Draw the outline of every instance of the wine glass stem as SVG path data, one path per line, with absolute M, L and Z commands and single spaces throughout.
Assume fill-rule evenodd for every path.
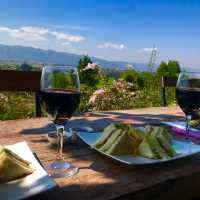
M 190 133 L 190 127 L 189 123 L 191 119 L 191 115 L 186 115 L 186 139 L 190 140 L 189 139 Z
M 57 149 L 58 147 L 57 152 L 57 159 L 60 160 L 64 160 L 63 157 L 63 138 L 64 130 L 64 126 L 60 125 L 56 125 L 57 132 L 58 136 L 58 145 Z

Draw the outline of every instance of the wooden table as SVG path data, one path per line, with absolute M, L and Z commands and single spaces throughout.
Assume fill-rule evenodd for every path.
M 64 156 L 67 160 L 80 168 L 79 173 L 72 177 L 68 178 L 55 179 L 59 187 L 53 190 L 38 196 L 34 199 L 70 199 L 79 200 L 90 199 L 94 200 L 123 199 L 166 199 L 178 197 L 182 199 L 200 198 L 200 158 L 198 155 L 170 163 L 160 164 L 149 166 L 127 166 L 118 162 L 105 157 L 91 149 L 84 143 L 79 140 L 73 144 L 69 144 L 64 147 Z M 55 129 L 47 118 L 36 118 L 34 119 L 28 119 L 4 121 L 0 121 L 0 144 L 10 144 L 24 140 L 27 141 L 33 151 L 36 152 L 41 162 L 45 165 L 53 161 L 55 154 L 55 150 L 50 148 L 46 136 L 47 131 Z M 124 121 L 136 124 L 147 123 L 158 123 L 163 120 L 176 120 L 183 117 L 183 114 L 178 107 L 169 107 L 165 108 L 154 108 L 138 109 L 126 111 L 119 111 L 92 113 L 84 116 L 74 117 L 69 124 L 71 126 L 84 126 L 88 125 L 98 129 L 102 129 L 112 121 Z

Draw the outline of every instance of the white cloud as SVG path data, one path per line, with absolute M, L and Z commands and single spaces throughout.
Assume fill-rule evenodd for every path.
M 80 42 L 86 39 L 82 36 L 74 35 L 73 35 L 61 32 L 53 31 L 52 31 L 49 33 L 53 35 L 59 40 L 64 40 L 72 42 Z
M 100 44 L 96 47 L 101 48 L 107 48 L 117 50 L 121 50 L 125 48 L 124 44 L 109 43 L 103 43 L 105 44 Z
M 64 42 L 60 44 L 63 46 L 67 46 L 71 44 L 70 42 Z
M 17 30 L 12 30 L 12 32 L 10 32 L 10 36 L 16 38 L 20 38 L 24 40 L 33 41 L 39 41 L 46 40 L 46 37 L 42 36 L 39 34 L 35 33 L 31 33 L 19 30 L 15 29 Z
M 153 49 L 157 51 L 158 51 L 158 48 L 143 48 L 139 50 L 140 53 L 147 52 L 152 52 Z
M 6 27 L 0 27 L 0 32 L 10 32 L 12 30 L 10 28 Z
M 46 28 L 41 27 L 25 26 L 23 27 L 22 27 L 14 29 L 7 27 L 0 27 L 0 32 L 4 32 L 10 34 L 8 35 L 15 38 L 19 38 L 25 40 L 34 41 L 38 41 L 47 40 L 47 36 L 49 35 L 53 35 L 54 36 L 59 40 L 61 40 L 71 42 L 80 42 L 86 39 L 83 36 L 75 35 L 70 34 L 61 32 L 53 31 Z
M 28 27 L 21 27 L 17 29 L 12 29 L 8 27 L 0 27 L 0 32 L 5 32 L 9 33 L 10 36 L 16 38 L 20 38 L 24 40 L 37 41 L 46 40 L 46 39 L 43 35 L 47 33 L 48 31 L 48 30 L 43 28 L 37 27 L 32 27 L 26 26 Z
M 28 26 L 24 26 L 26 27 L 21 27 L 20 29 L 25 32 L 29 33 L 33 33 L 43 35 L 49 32 L 49 30 L 45 28 L 41 27 L 36 27 Z

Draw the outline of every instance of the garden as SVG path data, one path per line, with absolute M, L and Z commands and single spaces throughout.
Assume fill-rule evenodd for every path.
M 114 68 L 106 68 L 92 61 L 88 56 L 83 56 L 80 60 L 77 66 L 81 84 L 81 100 L 77 112 L 99 111 L 114 110 L 121 110 L 137 108 L 160 106 L 161 105 L 160 98 L 160 80 L 161 76 L 177 76 L 181 70 L 179 63 L 176 61 L 161 62 L 160 64 L 154 72 L 144 72 L 136 71 L 133 66 L 128 66 L 127 69 L 121 70 Z M 24 118 L 30 118 L 34 116 L 34 94 L 29 92 L 0 92 L 0 120 Z M 39 70 L 41 66 L 35 65 L 32 66 L 25 63 L 21 65 L 12 63 L 11 65 L 7 64 L 6 69 L 10 69 L 21 70 Z M 167 88 L 166 93 L 168 105 L 172 105 L 176 104 L 175 97 L 175 88 Z M 1 66 L 1 69 L 5 69 L 5 67 Z

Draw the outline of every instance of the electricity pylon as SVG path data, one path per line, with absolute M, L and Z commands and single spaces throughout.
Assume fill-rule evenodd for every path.
M 150 58 L 148 66 L 149 66 L 151 72 L 155 72 L 154 71 L 156 65 L 157 53 L 157 48 L 155 46 L 155 44 L 154 44 L 152 49 Z

